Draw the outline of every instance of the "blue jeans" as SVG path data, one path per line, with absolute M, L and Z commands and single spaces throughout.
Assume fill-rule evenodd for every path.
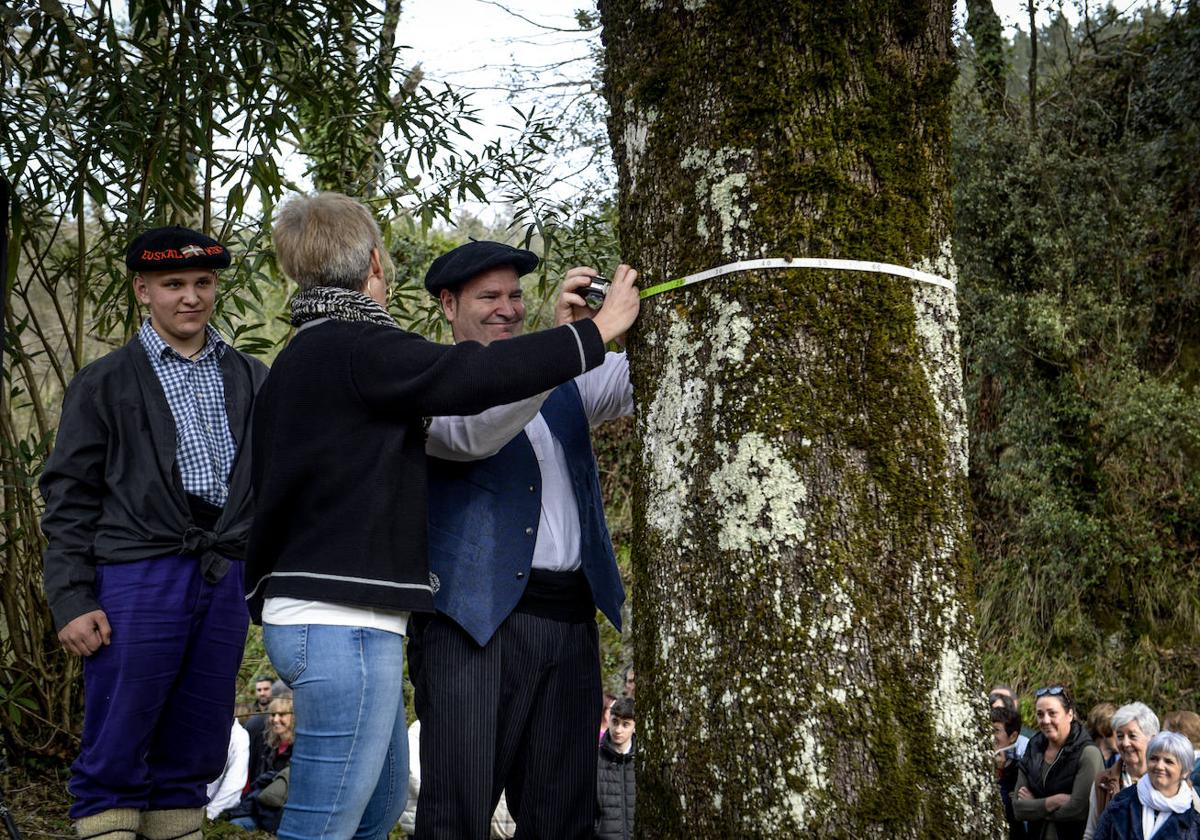
M 408 749 L 402 685 L 404 638 L 398 634 L 375 629 L 328 625 L 265 625 L 263 634 L 266 650 L 279 675 L 294 691 L 295 736 L 289 792 L 278 834 L 280 840 L 348 840 L 352 838 L 385 839 L 407 803 Z

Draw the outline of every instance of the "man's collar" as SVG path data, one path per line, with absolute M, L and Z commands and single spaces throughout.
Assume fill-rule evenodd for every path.
M 215 354 L 218 361 L 222 358 L 228 346 L 211 324 L 205 324 L 205 343 L 200 352 L 191 358 L 185 357 L 164 340 L 153 327 L 150 318 L 146 318 L 139 330 L 139 337 L 148 353 L 155 358 L 172 357 L 186 361 L 199 361 L 205 358 L 210 354 Z

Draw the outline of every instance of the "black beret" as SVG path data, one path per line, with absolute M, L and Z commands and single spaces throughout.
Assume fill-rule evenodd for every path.
M 537 255 L 530 251 L 515 248 L 503 243 L 491 241 L 471 241 L 448 252 L 434 260 L 425 277 L 425 288 L 436 297 L 442 289 L 454 289 L 476 276 L 491 269 L 506 265 L 512 266 L 519 276 L 529 273 L 537 267 L 540 261 Z
M 230 266 L 231 258 L 227 249 L 215 240 L 201 233 L 179 226 L 152 228 L 137 236 L 129 246 L 126 253 L 126 266 L 133 271 L 163 271 L 181 269 L 222 269 Z

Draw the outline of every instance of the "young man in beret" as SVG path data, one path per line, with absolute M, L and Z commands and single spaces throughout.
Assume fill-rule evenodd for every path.
M 42 474 L 45 589 L 65 650 L 84 658 L 85 711 L 81 749 L 68 786 L 73 796 L 71 811 L 79 836 L 112 840 L 200 838 L 207 784 L 223 771 L 248 617 L 242 594 L 242 558 L 251 515 L 246 445 L 253 397 L 268 372 L 262 363 L 229 347 L 210 325 L 219 270 L 231 264 L 227 248 L 209 237 L 180 226 L 148 230 L 133 241 L 125 254 L 136 297 L 150 313 L 134 340 L 80 370 L 66 390 L 55 447 Z
M 423 781 L 417 811 L 417 836 L 425 840 L 486 837 L 489 818 L 503 790 L 522 837 L 591 840 L 594 818 L 601 689 L 596 608 L 619 629 L 624 592 L 607 529 L 589 427 L 634 411 L 626 354 L 608 353 L 602 365 L 534 398 L 467 417 L 435 417 L 430 425 L 429 548 L 437 614 L 413 632 L 409 652 L 417 714 L 422 723 L 421 758 Z M 470 242 L 436 259 L 425 278 L 426 288 L 439 299 L 456 342 L 503 340 L 522 333 L 525 311 L 519 278 L 539 264 L 536 255 L 495 242 Z M 581 293 L 596 271 L 580 267 L 568 271 L 554 312 L 559 325 L 592 317 Z M 615 278 L 637 274 L 622 264 Z

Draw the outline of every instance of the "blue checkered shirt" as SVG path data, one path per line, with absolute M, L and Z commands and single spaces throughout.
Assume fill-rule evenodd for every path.
M 223 508 L 228 496 L 228 482 L 236 452 L 236 445 L 229 427 L 220 362 L 228 347 L 212 326 L 206 326 L 206 342 L 200 354 L 193 359 L 184 358 L 161 338 L 147 319 L 139 330 L 139 337 L 163 389 L 175 421 L 177 436 L 176 458 L 185 491 Z

